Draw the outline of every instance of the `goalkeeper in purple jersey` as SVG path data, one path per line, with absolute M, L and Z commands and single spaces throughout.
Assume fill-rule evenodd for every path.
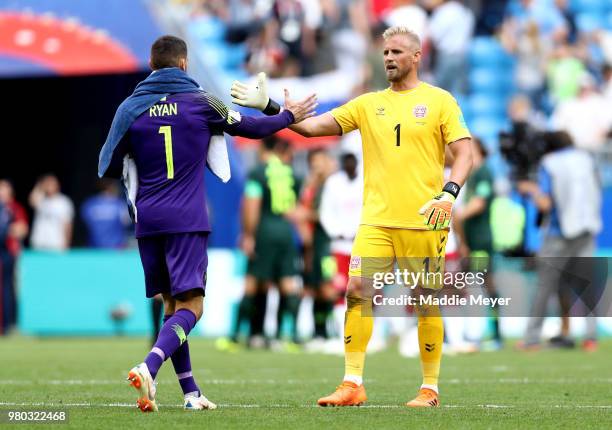
M 203 91 L 196 82 L 187 75 L 187 47 L 185 41 L 172 36 L 163 36 L 153 43 L 150 61 L 152 74 L 137 86 L 134 92 L 119 108 L 100 156 L 99 175 L 112 177 L 125 176 L 136 224 L 136 235 L 145 276 L 147 298 L 161 293 L 164 301 L 164 322 L 156 342 L 144 362 L 132 368 L 128 375 L 129 382 L 138 392 L 137 404 L 143 412 L 157 411 L 154 380 L 165 359 L 171 359 L 184 394 L 184 409 L 196 410 L 217 408 L 201 392 L 192 374 L 187 337 L 202 315 L 207 268 L 207 241 L 211 229 L 206 207 L 204 173 L 206 165 L 225 182 L 229 179 L 229 166 L 223 133 L 253 138 L 262 138 L 313 115 L 317 102 L 313 95 L 273 116 L 258 118 L 244 116 L 230 110 L 216 97 Z M 280 106 L 269 106 L 276 112 Z

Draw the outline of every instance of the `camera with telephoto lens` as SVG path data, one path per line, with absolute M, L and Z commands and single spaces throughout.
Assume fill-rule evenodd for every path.
M 547 153 L 554 150 L 556 137 L 556 133 L 552 132 L 538 130 L 526 122 L 513 122 L 511 132 L 500 132 L 499 137 L 500 152 L 510 165 L 511 169 L 511 179 L 516 181 L 521 180 L 534 179 L 537 172 L 538 165 L 542 157 Z

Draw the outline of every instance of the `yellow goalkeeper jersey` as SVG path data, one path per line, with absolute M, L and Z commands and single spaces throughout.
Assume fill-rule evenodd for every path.
M 445 145 L 470 136 L 458 104 L 450 93 L 440 88 L 422 82 L 412 90 L 397 92 L 390 89 L 364 94 L 331 111 L 344 134 L 359 128 L 362 138 L 364 175 L 364 190 L 361 223 L 369 225 L 413 229 L 426 229 L 422 216 L 418 212 L 421 206 L 442 190 L 445 152 Z

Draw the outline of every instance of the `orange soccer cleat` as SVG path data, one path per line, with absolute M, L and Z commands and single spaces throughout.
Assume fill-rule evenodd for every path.
M 438 394 L 434 391 L 430 389 L 426 388 L 421 388 L 416 398 L 405 404 L 410 407 L 439 407 L 440 403 L 438 398 Z
M 127 380 L 128 380 L 130 386 L 136 389 L 138 393 L 137 406 L 143 412 L 157 412 L 158 408 L 155 399 L 156 390 L 155 383 L 145 363 L 141 363 L 140 365 L 136 366 L 129 371 Z
M 330 406 L 361 406 L 367 399 L 366 392 L 363 384 L 359 385 L 348 381 L 343 381 L 342 384 L 337 387 L 335 392 L 325 397 L 320 398 L 318 401 L 318 405 L 323 407 Z

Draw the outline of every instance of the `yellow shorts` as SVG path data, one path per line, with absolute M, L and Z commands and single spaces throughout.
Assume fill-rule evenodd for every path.
M 365 277 L 371 280 L 376 272 L 389 272 L 393 270 L 394 265 L 396 261 L 400 270 L 407 270 L 415 272 L 444 272 L 444 260 L 445 250 L 448 234 L 448 230 L 441 230 L 437 231 L 395 228 L 365 225 L 361 224 L 359 228 L 353 245 L 349 270 L 349 276 Z

